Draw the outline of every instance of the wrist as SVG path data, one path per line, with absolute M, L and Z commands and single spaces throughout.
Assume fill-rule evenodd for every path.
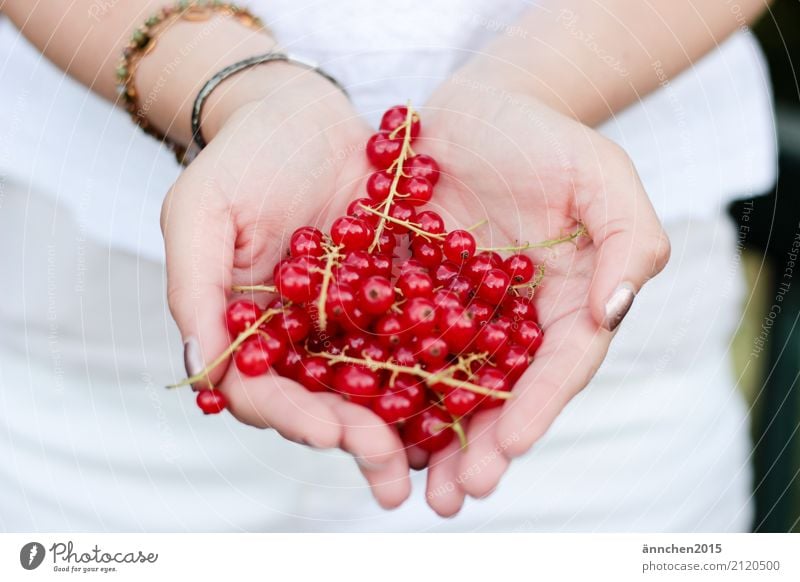
M 212 91 L 204 104 L 200 125 L 204 139 L 209 142 L 238 111 L 245 109 L 251 113 L 255 112 L 267 114 L 306 110 L 312 114 L 323 111 L 332 119 L 351 115 L 352 111 L 348 99 L 341 89 L 313 69 L 295 63 L 282 61 L 270 61 L 246 69 L 228 78 Z

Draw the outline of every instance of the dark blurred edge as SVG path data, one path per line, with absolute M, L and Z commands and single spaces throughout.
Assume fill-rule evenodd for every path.
M 800 71 L 800 0 L 779 0 L 753 29 L 767 54 L 776 102 L 779 139 L 779 178 L 775 190 L 765 195 L 733 203 L 730 214 L 743 226 L 742 216 L 747 215 L 746 247 L 763 254 L 770 268 L 768 304 L 780 304 L 780 311 L 772 321 L 764 353 L 768 361 L 764 368 L 763 387 L 755 403 L 753 423 L 756 514 L 753 529 L 758 532 L 777 532 L 800 531 L 800 385 L 800 276 L 786 278 L 793 241 L 800 233 L 800 106 L 798 82 Z M 799 258 L 791 275 L 800 275 Z

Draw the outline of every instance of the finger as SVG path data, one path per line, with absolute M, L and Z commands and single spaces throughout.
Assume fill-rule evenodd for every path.
M 411 491 L 411 485 L 409 477 L 409 469 L 404 447 L 397 433 L 372 412 L 364 407 L 342 400 L 335 406 L 334 410 L 343 429 L 341 448 L 352 454 L 370 486 L 374 497 L 383 508 L 390 509 L 397 507 L 407 499 Z
M 590 292 L 590 304 L 593 317 L 598 324 L 609 330 L 615 329 L 628 311 L 637 293 L 646 282 L 661 271 L 668 261 L 670 250 L 669 241 L 630 160 L 618 149 L 612 149 L 611 162 L 603 165 L 600 184 L 585 185 L 579 195 L 581 203 L 580 214 L 597 250 L 597 260 Z
M 439 515 L 443 517 L 452 517 L 460 511 L 464 503 L 465 495 L 460 485 L 458 470 L 460 451 L 460 444 L 458 439 L 454 439 L 446 448 L 431 455 L 429 465 L 426 489 L 426 498 L 429 506 Z
M 470 420 L 468 433 L 469 446 L 460 457 L 458 467 L 461 486 L 465 493 L 475 498 L 486 497 L 496 488 L 501 478 L 508 468 L 510 462 L 504 453 L 504 444 L 497 441 L 496 434 L 496 424 L 500 414 L 500 409 L 492 409 L 475 414 Z
M 235 231 L 229 217 L 229 209 L 214 180 L 206 180 L 200 183 L 191 176 L 189 168 L 173 187 L 162 206 L 161 224 L 165 241 L 168 303 L 184 342 L 184 357 L 187 375 L 193 376 L 201 372 L 205 366 L 226 349 L 230 342 L 223 320 L 231 278 L 235 240 Z M 209 374 L 210 381 L 216 383 L 224 374 L 226 366 L 222 364 Z
M 287 439 L 319 448 L 332 448 L 338 446 L 342 438 L 342 430 L 337 416 L 328 402 L 294 382 L 271 374 L 256 378 L 244 377 L 233 367 L 225 377 L 220 387 L 228 399 L 230 412 L 240 421 L 258 428 L 273 428 Z
M 591 379 L 605 356 L 611 336 L 607 331 L 598 328 L 585 306 L 571 316 L 554 321 L 545 331 L 544 340 L 529 368 L 515 385 L 512 391 L 513 397 L 505 402 L 497 421 L 495 441 L 508 459 L 524 454 L 543 435 L 567 404 Z

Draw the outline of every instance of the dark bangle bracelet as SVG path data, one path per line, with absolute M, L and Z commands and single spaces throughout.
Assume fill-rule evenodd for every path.
M 217 86 L 237 73 L 257 65 L 275 61 L 280 61 L 298 65 L 306 68 L 320 75 L 329 81 L 347 96 L 349 96 L 343 86 L 334 78 L 322 70 L 313 62 L 281 52 L 272 52 L 248 58 L 228 66 L 221 70 L 209 79 L 200 90 L 195 99 L 192 110 L 191 127 L 194 144 L 201 150 L 208 144 L 202 136 L 201 121 L 202 111 L 207 99 Z

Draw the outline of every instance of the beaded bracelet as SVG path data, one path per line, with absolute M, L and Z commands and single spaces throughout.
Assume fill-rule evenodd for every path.
M 260 20 L 246 9 L 218 0 L 181 0 L 174 5 L 165 7 L 150 17 L 134 31 L 128 44 L 124 49 L 116 70 L 117 86 L 124 106 L 134 122 L 148 134 L 165 143 L 175 154 L 178 162 L 185 165 L 187 161 L 185 146 L 173 140 L 152 126 L 147 118 L 146 110 L 141 107 L 135 85 L 135 76 L 140 60 L 155 48 L 159 36 L 175 22 L 179 20 L 194 22 L 201 22 L 210 19 L 214 13 L 227 15 L 236 19 L 243 25 L 253 30 L 269 32 Z

